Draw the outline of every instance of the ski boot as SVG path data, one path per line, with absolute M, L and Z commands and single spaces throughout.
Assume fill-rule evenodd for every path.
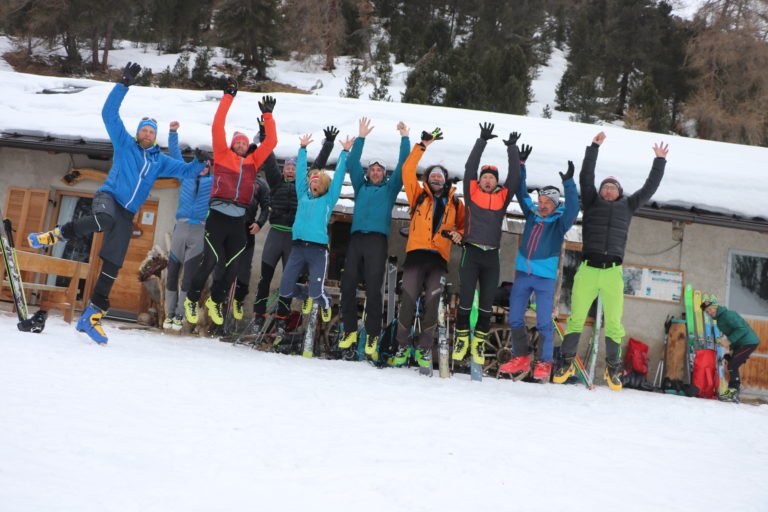
M 487 338 L 487 333 L 475 331 L 471 344 L 470 348 L 470 352 L 472 357 L 472 361 L 476 364 L 481 365 L 485 365 L 484 348 L 485 342 Z
M 399 347 L 396 353 L 393 357 L 388 360 L 388 365 L 395 367 L 400 367 L 407 363 L 410 355 L 411 349 L 410 345 L 403 347 Z
M 604 375 L 604 377 L 610 388 L 615 391 L 620 391 L 622 388 L 622 381 L 623 371 L 621 362 L 619 361 L 612 362 L 608 360 Z
M 729 388 L 723 392 L 717 399 L 721 401 L 728 402 L 739 403 L 739 390 L 734 388 Z
M 353 346 L 356 346 L 357 342 L 357 331 L 353 331 L 350 333 L 343 333 L 339 340 L 338 345 L 340 349 L 348 349 Z
M 286 335 L 287 318 L 280 318 L 276 317 L 276 321 L 275 324 L 276 328 L 275 332 L 275 336 L 273 340 L 273 347 L 275 347 L 282 342 Z
M 60 241 L 66 241 L 67 239 L 62 236 L 61 229 L 58 225 L 53 230 L 39 233 L 30 233 L 28 236 L 29 245 L 33 248 L 38 249 L 54 245 Z
M 209 316 L 213 322 L 217 325 L 222 325 L 224 321 L 224 317 L 222 305 L 223 304 L 215 302 L 210 296 L 206 299 L 205 305 L 207 308 Z
M 307 297 L 303 302 L 302 304 L 301 313 L 305 315 L 309 314 L 311 311 L 313 303 L 313 299 L 311 297 Z
M 575 356 L 565 356 L 557 366 L 554 374 L 553 381 L 554 383 L 561 384 L 565 383 L 568 379 L 576 374 Z
M 453 349 L 452 356 L 452 360 L 463 360 L 467 353 L 469 346 L 469 330 L 460 330 L 456 329 L 456 337 Z
M 184 304 L 185 314 L 186 320 L 191 324 L 197 324 L 198 320 L 198 303 L 192 301 L 188 298 L 185 298 Z
M 375 336 L 367 335 L 365 344 L 364 351 L 367 356 L 372 356 L 376 351 L 378 346 L 379 336 Z
M 327 323 L 331 321 L 332 317 L 332 309 L 329 307 L 325 307 L 321 309 L 321 318 L 324 323 Z
M 531 359 L 530 355 L 514 357 L 508 362 L 499 367 L 499 372 L 512 374 L 516 380 L 522 379 L 530 373 L 531 363 Z
M 173 331 L 177 331 L 177 332 L 181 330 L 183 326 L 183 319 L 182 315 L 175 315 L 173 319 L 173 322 L 171 327 Z
M 552 370 L 552 362 L 537 361 L 534 366 L 533 377 L 535 380 L 548 381 L 550 377 Z
M 173 326 L 174 321 L 174 317 L 175 316 L 171 315 L 166 317 L 162 325 L 162 329 L 165 330 L 171 330 Z
M 242 320 L 244 316 L 243 306 L 241 301 L 234 299 L 233 302 L 233 306 L 232 311 L 233 317 L 237 320 Z
M 264 326 L 265 320 L 265 315 L 254 313 L 254 318 L 250 328 L 250 332 L 246 333 L 249 335 L 255 336 L 259 334 Z
M 431 377 L 433 372 L 432 349 L 422 350 L 417 349 L 415 352 L 415 358 L 419 366 L 419 374 Z
M 79 332 L 84 332 L 97 343 L 103 345 L 107 344 L 108 340 L 100 321 L 106 312 L 102 310 L 98 307 L 91 303 L 83 312 L 77 323 L 76 328 Z

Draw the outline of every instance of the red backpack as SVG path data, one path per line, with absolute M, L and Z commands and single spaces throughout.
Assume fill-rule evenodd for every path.
M 642 375 L 644 379 L 647 379 L 649 370 L 648 365 L 649 361 L 648 356 L 649 346 L 633 338 L 630 338 L 624 361 L 624 368 L 627 373 L 634 372 Z
M 717 358 L 716 351 L 712 349 L 702 349 L 696 351 L 692 381 L 692 385 L 696 386 L 699 390 L 698 397 L 716 399 L 718 394 L 719 381 L 717 367 Z

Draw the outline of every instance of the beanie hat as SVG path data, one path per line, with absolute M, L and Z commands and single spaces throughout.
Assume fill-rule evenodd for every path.
M 290 158 L 286 160 L 285 161 L 284 166 L 287 165 L 292 165 L 296 166 L 297 164 L 297 160 L 294 158 Z
M 136 132 L 138 133 L 141 129 L 141 128 L 145 126 L 149 126 L 153 128 L 157 134 L 158 127 L 156 121 L 153 119 L 148 117 L 144 117 L 139 123 Z
M 556 207 L 558 207 L 560 202 L 560 192 L 558 188 L 553 186 L 547 186 L 539 190 L 539 197 L 546 197 L 551 200 Z
M 623 193 L 623 189 L 620 183 L 615 177 L 611 176 L 609 176 L 602 181 L 600 185 L 600 189 L 607 183 L 611 183 L 613 184 L 618 188 L 620 197 Z
M 499 175 L 497 167 L 490 165 L 484 165 L 481 169 L 479 176 L 480 177 L 481 177 L 485 174 L 489 173 L 493 175 L 496 179 L 498 182 L 499 178 Z
M 233 145 L 236 140 L 240 138 L 244 138 L 247 143 L 250 143 L 250 140 L 247 135 L 241 132 L 235 130 L 232 140 L 231 144 Z
M 432 165 L 426 169 L 426 181 L 428 182 L 431 175 L 434 174 L 442 174 L 443 179 L 447 184 L 448 178 L 448 172 L 443 166 L 439 165 Z

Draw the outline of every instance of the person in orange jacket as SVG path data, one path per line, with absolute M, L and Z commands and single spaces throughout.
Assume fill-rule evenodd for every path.
M 272 113 L 277 100 L 265 95 L 258 104 L 263 116 L 266 136 L 262 144 L 253 153 L 248 153 L 250 138 L 241 132 L 235 132 L 230 145 L 227 145 L 225 126 L 226 116 L 237 92 L 237 82 L 230 77 L 225 87 L 223 96 L 216 112 L 212 126 L 212 137 L 214 162 L 213 171 L 214 179 L 205 227 L 205 244 L 202 262 L 193 276 L 184 306 L 187 321 L 195 325 L 198 320 L 198 302 L 207 278 L 220 260 L 226 267 L 223 278 L 215 279 L 211 287 L 211 295 L 205 302 L 210 318 L 220 326 L 224 320 L 223 305 L 227 292 L 237 276 L 239 256 L 245 251 L 247 242 L 245 223 L 246 213 L 256 190 L 256 175 L 260 167 L 277 145 L 276 128 Z
M 442 138 L 442 131 L 437 127 L 432 133 L 422 132 L 421 142 L 415 145 L 402 167 L 402 179 L 410 207 L 410 229 L 406 249 L 406 257 L 403 267 L 402 286 L 397 331 L 398 350 L 392 361 L 393 365 L 400 366 L 406 362 L 410 353 L 409 335 L 414 322 L 417 300 L 423 290 L 425 296 L 424 313 L 421 319 L 421 333 L 417 342 L 417 361 L 420 366 L 432 367 L 432 346 L 435 335 L 439 301 L 445 282 L 452 243 L 458 243 L 463 239 L 465 206 L 455 195 L 457 189 L 449 182 L 447 169 L 439 165 L 430 165 L 424 173 L 424 183 L 420 183 L 416 175 L 417 166 L 429 145 Z M 451 236 L 443 236 L 443 231 Z

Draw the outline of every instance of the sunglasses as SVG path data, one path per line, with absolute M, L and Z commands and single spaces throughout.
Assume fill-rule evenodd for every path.
M 150 117 L 144 116 L 146 117 L 142 117 L 141 121 L 150 121 L 156 124 L 158 124 L 157 123 L 156 119 Z
M 481 171 L 493 171 L 498 172 L 498 168 L 496 166 L 490 165 L 486 165 L 481 168 Z

